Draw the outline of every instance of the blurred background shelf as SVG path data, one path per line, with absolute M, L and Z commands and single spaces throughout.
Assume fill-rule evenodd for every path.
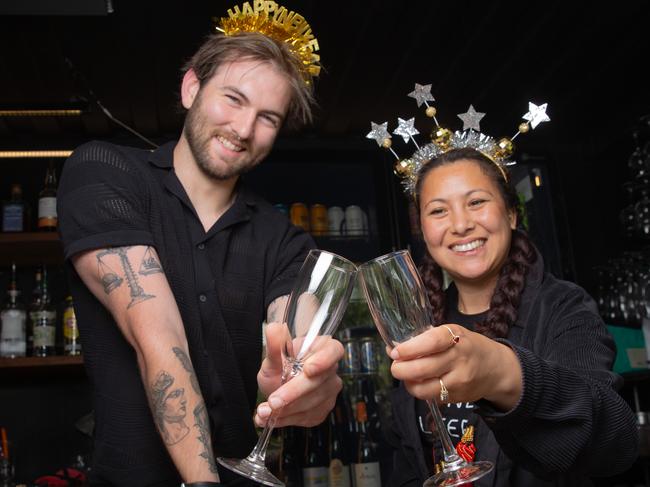
M 27 266 L 35 264 L 60 265 L 63 263 L 63 248 L 58 233 L 54 232 L 21 232 L 17 233 L 0 233 L 0 267 L 10 266 L 13 261 L 18 266 Z

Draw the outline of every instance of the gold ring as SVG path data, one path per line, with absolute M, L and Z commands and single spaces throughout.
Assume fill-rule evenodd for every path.
M 443 325 L 449 332 L 451 334 L 452 342 L 452 346 L 458 343 L 460 339 L 460 336 L 455 334 L 449 326 L 445 325 Z
M 441 378 L 439 378 L 440 388 L 441 386 L 440 395 L 440 399 L 442 403 L 447 403 L 449 398 L 449 394 L 448 390 L 445 386 Z

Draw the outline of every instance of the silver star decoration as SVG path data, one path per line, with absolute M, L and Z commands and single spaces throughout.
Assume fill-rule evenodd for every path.
M 366 138 L 373 139 L 376 141 L 379 146 L 382 146 L 385 139 L 391 139 L 392 137 L 387 130 L 387 122 L 380 124 L 374 123 L 376 122 L 371 122 L 371 130 L 366 136 Z
M 421 85 L 415 82 L 415 90 L 408 94 L 408 96 L 413 98 L 417 101 L 417 106 L 420 107 L 424 103 L 426 104 L 427 101 L 434 101 L 434 98 L 431 93 L 431 84 L 425 85 Z
M 475 131 L 480 132 L 480 121 L 486 114 L 482 112 L 476 112 L 473 105 L 469 105 L 468 112 L 456 115 L 463 121 L 463 130 L 472 129 L 477 130 Z
M 537 106 L 531 102 L 529 102 L 529 111 L 522 117 L 526 120 L 529 121 L 532 128 L 535 129 L 538 124 L 545 122 L 550 121 L 549 116 L 545 113 L 547 108 L 547 103 Z
M 408 120 L 404 120 L 398 117 L 398 127 L 392 133 L 403 137 L 405 143 L 408 143 L 409 139 L 414 135 L 419 134 L 419 132 L 414 126 L 414 117 Z

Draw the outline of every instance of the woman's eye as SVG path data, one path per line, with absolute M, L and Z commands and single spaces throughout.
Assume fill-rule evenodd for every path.
M 487 200 L 481 199 L 475 199 L 470 202 L 470 206 L 479 206 Z
M 430 212 L 429 214 L 432 215 L 438 216 L 444 214 L 445 210 L 444 208 L 433 208 Z
M 228 100 L 234 104 L 238 104 L 240 103 L 239 98 L 233 95 L 225 94 L 227 95 L 225 95 Z

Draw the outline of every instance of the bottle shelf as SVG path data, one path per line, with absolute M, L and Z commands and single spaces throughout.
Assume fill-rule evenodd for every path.
M 32 357 L 0 358 L 0 369 L 26 369 L 44 367 L 58 367 L 81 366 L 83 363 L 83 359 L 81 355 L 75 356 L 59 356 L 37 357 Z
M 63 262 L 63 250 L 61 241 L 57 232 L 19 232 L 15 233 L 0 233 L 0 267 L 10 266 L 13 261 L 18 266 L 29 266 L 41 264 L 52 265 L 61 265 Z

